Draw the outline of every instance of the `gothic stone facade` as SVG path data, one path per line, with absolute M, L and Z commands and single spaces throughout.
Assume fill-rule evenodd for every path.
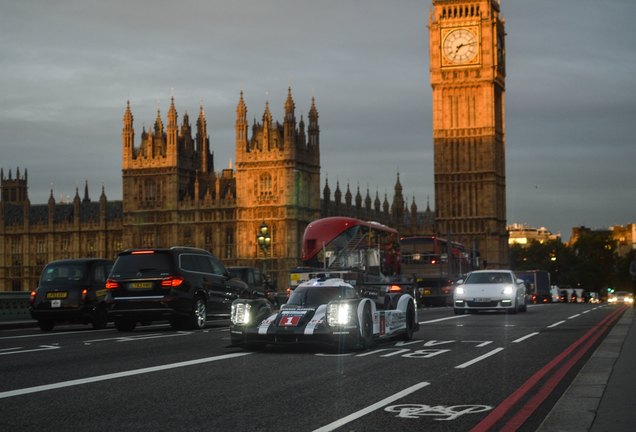
M 402 187 L 398 176 L 391 206 L 386 195 L 381 206 L 377 191 L 373 205 L 368 189 L 363 203 L 359 188 L 354 201 L 348 184 L 344 199 L 337 183 L 333 201 L 327 180 L 320 197 L 320 135 L 317 110 L 313 98 L 307 117 L 307 126 L 302 116 L 297 122 L 292 94 L 290 88 L 284 104 L 284 123 L 274 122 L 267 102 L 261 121 L 248 125 L 246 105 L 241 92 L 236 111 L 236 165 L 215 172 L 204 110 L 200 108 L 194 130 L 186 113 L 180 124 L 173 98 L 170 105 L 165 126 L 159 111 L 151 130 L 142 129 L 139 145 L 135 143 L 134 117 L 128 102 L 123 115 L 122 146 L 123 201 L 108 201 L 103 189 L 97 203 L 90 199 L 87 181 L 82 199 L 77 189 L 72 203 L 55 202 L 52 189 L 48 204 L 31 205 L 28 198 L 28 175 L 17 170 L 15 179 L 10 170 L 7 178 L 2 171 L 0 186 L 0 291 L 25 291 L 35 288 L 43 265 L 55 259 L 81 257 L 115 257 L 120 250 L 133 247 L 165 247 L 183 245 L 204 248 L 218 256 L 228 265 L 263 265 L 264 261 L 281 289 L 285 286 L 288 269 L 299 264 L 302 234 L 309 221 L 325 216 L 344 215 L 379 221 L 411 234 L 433 232 L 434 220 L 432 211 L 418 212 L 414 199 L 409 210 L 402 195 Z M 257 229 L 263 222 L 269 225 L 272 241 L 266 258 L 256 243 Z

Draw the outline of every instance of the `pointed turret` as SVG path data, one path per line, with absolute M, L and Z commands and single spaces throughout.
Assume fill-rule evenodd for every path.
M 90 200 L 88 190 L 88 183 L 86 179 L 85 181 L 84 196 L 82 202 L 90 202 Z
M 134 151 L 133 152 L 134 144 L 134 138 L 133 117 L 130 106 L 130 102 L 128 99 L 126 107 L 123 118 L 122 143 L 123 148 L 122 155 L 122 168 L 125 169 L 129 168 L 130 161 L 133 159 Z
M 248 132 L 247 109 L 243 97 L 243 91 L 241 90 L 240 94 L 240 98 L 236 110 L 236 120 L 235 125 L 236 141 L 237 151 L 247 151 L 248 147 L 247 130 Z
M 270 134 L 272 127 L 272 117 L 271 113 L 269 109 L 269 103 L 267 99 L 266 101 L 265 111 L 263 115 L 263 150 L 270 150 Z
M 168 125 L 167 123 L 166 138 L 167 143 L 166 154 L 168 157 L 170 165 L 176 165 L 177 157 L 177 134 L 178 130 L 177 121 L 177 114 L 174 103 L 174 97 L 171 97 L 171 102 L 167 117 Z
M 285 147 L 289 148 L 293 145 L 295 136 L 296 125 L 295 112 L 295 104 L 293 100 L 291 91 L 291 87 L 288 87 L 288 95 L 284 107 L 285 114 L 284 121 L 284 137 Z
M 197 133 L 196 137 L 197 147 L 197 152 L 199 152 L 201 159 L 201 164 L 199 168 L 202 173 L 206 174 L 211 171 L 213 171 L 213 166 L 210 153 L 209 144 L 209 139 L 207 133 L 207 125 L 203 105 L 201 105 L 197 122 Z
M 308 117 L 308 132 L 307 130 L 309 140 L 308 145 L 309 147 L 313 147 L 317 149 L 319 146 L 319 133 L 318 118 L 319 116 L 315 104 L 315 97 L 312 96 L 312 102 Z

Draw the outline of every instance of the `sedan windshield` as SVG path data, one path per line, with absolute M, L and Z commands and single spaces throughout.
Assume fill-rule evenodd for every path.
M 499 272 L 484 272 L 480 273 L 472 273 L 466 278 L 465 284 L 489 284 L 508 283 L 512 283 L 512 279 L 509 273 Z

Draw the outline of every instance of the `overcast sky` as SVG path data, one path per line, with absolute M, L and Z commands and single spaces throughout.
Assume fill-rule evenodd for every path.
M 414 197 L 420 211 L 434 201 L 433 151 L 427 20 L 432 0 L 108 0 L 0 0 L 0 166 L 7 172 L 28 169 L 31 204 L 46 203 L 52 187 L 55 199 L 71 197 L 88 182 L 91 199 L 98 200 L 103 184 L 109 200 L 121 200 L 121 129 L 126 100 L 131 102 L 138 146 L 142 126 L 151 127 L 160 108 L 164 124 L 172 93 L 180 120 L 187 111 L 193 123 L 203 102 L 217 172 L 234 160 L 234 122 L 239 93 L 243 90 L 250 121 L 262 119 L 266 98 L 275 120 L 282 121 L 287 88 L 291 85 L 298 118 L 307 116 L 313 95 L 320 116 L 322 189 L 327 175 L 333 193 L 337 179 L 344 192 L 348 183 L 353 191 L 392 196 L 398 171 L 409 204 Z M 506 82 L 507 222 L 542 226 L 569 239 L 572 226 L 599 228 L 636 222 L 636 137 L 636 0 L 504 0 L 501 8 L 506 21 L 507 75 Z

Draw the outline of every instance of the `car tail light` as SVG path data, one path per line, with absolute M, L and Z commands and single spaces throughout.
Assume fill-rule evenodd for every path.
M 120 287 L 118 282 L 113 280 L 109 280 L 111 279 L 107 280 L 105 284 L 105 288 L 110 290 L 114 289 L 118 289 Z
M 137 250 L 139 251 L 134 251 L 130 253 L 134 255 L 141 254 L 154 254 L 155 252 L 156 251 L 148 250 Z
M 162 278 L 161 285 L 164 289 L 165 288 L 179 287 L 184 282 L 184 278 L 179 276 L 170 276 L 163 279 Z
M 389 292 L 402 292 L 402 287 L 398 285 L 391 285 L 389 288 Z
M 82 302 L 86 302 L 88 298 L 88 293 L 87 289 L 83 289 L 81 293 L 81 300 Z
M 29 301 L 31 305 L 34 305 L 36 297 L 36 291 L 31 291 Z

